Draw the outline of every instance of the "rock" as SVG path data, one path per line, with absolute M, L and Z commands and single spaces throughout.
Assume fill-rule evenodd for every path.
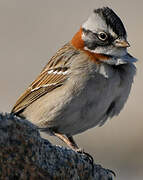
M 109 180 L 113 179 L 113 174 L 110 170 L 102 168 L 102 166 L 94 164 L 93 167 L 88 156 L 76 152 L 70 149 L 64 147 L 53 145 L 48 141 L 40 137 L 40 134 L 36 127 L 28 121 L 12 115 L 10 114 L 0 114 L 0 180 Z

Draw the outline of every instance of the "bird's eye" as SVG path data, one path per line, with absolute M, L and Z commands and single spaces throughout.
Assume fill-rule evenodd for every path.
M 98 38 L 103 41 L 106 41 L 108 37 L 108 36 L 105 32 L 101 32 L 98 34 Z

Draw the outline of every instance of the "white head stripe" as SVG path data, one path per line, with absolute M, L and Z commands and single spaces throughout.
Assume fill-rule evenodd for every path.
M 107 26 L 105 22 L 98 14 L 92 13 L 91 15 L 85 23 L 83 23 L 82 27 L 87 30 L 89 30 L 95 33 L 98 31 L 96 30 L 107 30 Z

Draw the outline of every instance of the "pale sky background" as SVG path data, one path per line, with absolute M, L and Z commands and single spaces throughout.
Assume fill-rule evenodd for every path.
M 0 85 L 0 112 L 9 112 L 19 96 L 32 81 L 33 81 L 52 55 L 64 44 L 71 39 L 74 34 L 91 13 L 93 9 L 107 5 L 113 9 L 121 18 L 128 32 L 128 40 L 131 45 L 129 52 L 140 60 L 136 63 L 137 69 L 137 73 L 129 99 L 124 109 L 119 116 L 114 118 L 106 123 L 102 128 L 94 128 L 83 133 L 75 137 L 76 141 L 85 151 L 89 153 L 95 158 L 95 162 L 113 170 L 117 173 L 117 180 L 143 180 L 143 107 L 142 109 L 143 101 L 143 82 L 143 61 L 142 57 L 143 47 L 143 0 L 122 0 L 118 1 L 114 0 L 74 0 L 70 1 L 64 0 L 59 1 L 55 0 L 0 0 Z M 64 145 L 53 137 L 48 137 L 52 142 Z

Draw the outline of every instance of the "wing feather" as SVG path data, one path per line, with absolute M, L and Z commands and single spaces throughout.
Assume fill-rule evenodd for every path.
M 37 78 L 28 88 L 20 97 L 17 101 L 13 108 L 11 112 L 15 114 L 17 114 L 24 110 L 25 108 L 42 96 L 52 91 L 60 86 L 62 86 L 68 78 L 69 76 L 70 69 L 71 57 L 77 55 L 77 52 L 74 51 L 69 44 L 67 44 L 62 48 L 52 57 L 48 63 L 43 69 L 40 74 Z
M 63 76 L 59 75 L 61 76 L 56 76 L 56 79 L 53 76 L 45 75 L 44 79 L 45 80 L 41 79 L 41 82 L 37 84 L 34 83 L 34 86 L 30 86 L 22 95 L 18 100 L 12 110 L 13 113 L 17 113 L 22 110 L 24 109 L 39 98 L 47 93 L 48 93 L 58 87 L 62 85 L 63 85 L 64 81 L 68 78 L 66 76 L 62 75 Z M 47 82 L 45 78 L 45 77 L 47 77 Z M 52 78 L 51 80 L 50 82 L 50 78 Z M 53 80 L 55 79 L 55 81 Z
M 18 100 L 12 110 L 12 113 L 18 114 L 17 113 L 24 109 L 39 98 L 47 93 L 51 92 L 51 91 L 60 86 L 62 86 L 67 79 L 68 78 L 67 75 L 59 74 L 49 74 L 45 71 L 43 76 L 43 73 L 41 77 L 41 74 L 22 95 Z

